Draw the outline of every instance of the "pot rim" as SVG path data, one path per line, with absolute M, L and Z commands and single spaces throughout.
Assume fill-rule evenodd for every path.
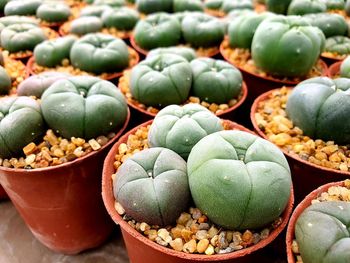
M 136 64 L 132 65 L 129 64 L 127 68 L 119 72 L 112 73 L 108 76 L 104 78 L 103 78 L 98 75 L 92 75 L 90 76 L 98 77 L 104 80 L 112 80 L 122 76 L 124 71 L 130 69 L 139 63 L 140 59 L 139 53 L 135 51 L 132 47 L 128 46 L 127 45 L 129 52 L 132 52 L 136 59 L 135 58 L 135 63 Z M 33 75 L 38 75 L 38 74 L 34 72 L 34 65 L 35 61 L 34 52 L 33 54 L 28 60 L 26 64 L 26 78 L 27 78 Z M 54 72 L 58 72 L 55 70 L 51 71 Z M 48 71 L 42 71 L 45 72 L 50 72 Z
M 293 213 L 289 221 L 287 229 L 286 238 L 286 247 L 287 257 L 288 263 L 296 263 L 294 255 L 292 251 L 292 243 L 295 238 L 295 226 L 296 222 L 300 215 L 305 209 L 311 205 L 311 201 L 316 198 L 317 198 L 317 196 L 323 192 L 327 191 L 330 187 L 335 186 L 340 186 L 344 185 L 344 181 L 339 181 L 341 182 L 334 182 L 323 185 L 314 190 L 305 197 L 302 202 L 298 204 Z
M 114 174 L 113 160 L 120 144 L 126 142 L 129 135 L 135 133 L 137 129 L 151 124 L 154 120 L 150 120 L 132 129 L 121 137 L 113 146 L 107 156 L 104 162 L 102 178 L 102 196 L 104 204 L 109 214 L 115 223 L 121 227 L 123 231 L 125 231 L 134 238 L 145 244 L 150 248 L 162 253 L 178 258 L 190 260 L 203 261 L 216 261 L 220 262 L 222 260 L 235 259 L 252 253 L 257 250 L 263 248 L 272 242 L 283 230 L 286 226 L 293 209 L 294 201 L 294 194 L 293 185 L 291 188 L 290 197 L 285 209 L 281 216 L 283 220 L 281 224 L 277 228 L 270 232 L 270 234 L 267 238 L 252 246 L 241 250 L 225 254 L 210 255 L 196 254 L 187 254 L 184 252 L 179 252 L 169 248 L 163 247 L 152 241 L 147 238 L 134 229 L 125 221 L 122 218 L 117 212 L 114 207 L 115 198 L 113 192 L 113 185 L 111 175 L 112 170 Z M 253 132 L 242 126 L 234 122 L 227 120 L 223 120 L 223 121 L 231 124 L 239 130 L 254 133 Z
M 18 174 L 26 173 L 27 174 L 32 174 L 44 172 L 48 172 L 57 169 L 63 168 L 68 168 L 72 166 L 77 164 L 81 164 L 83 162 L 87 159 L 97 154 L 115 143 L 123 133 L 128 125 L 130 120 L 130 110 L 127 106 L 127 115 L 124 123 L 120 128 L 120 129 L 112 139 L 106 144 L 96 151 L 93 151 L 82 157 L 80 157 L 72 161 L 71 161 L 54 166 L 50 166 L 43 168 L 28 169 L 18 168 L 9 168 L 1 166 L 0 167 L 0 175 L 1 177 L 1 172 L 5 172 L 13 174 L 13 175 Z
M 343 61 L 339 61 L 334 63 L 329 67 L 329 75 L 332 79 L 333 78 L 338 74 L 340 73 L 340 68 Z
M 241 97 L 237 102 L 237 103 L 225 110 L 224 110 L 217 114 L 215 112 L 215 115 L 219 117 L 232 112 L 242 105 L 246 100 L 248 96 L 248 88 L 246 83 L 244 82 L 246 81 L 242 81 L 242 88 L 241 92 L 242 96 Z M 136 105 L 131 102 L 126 98 L 127 102 L 129 106 L 137 111 L 142 113 L 151 117 L 154 117 L 158 114 L 156 113 L 150 112 Z M 123 94 L 125 98 L 125 94 L 123 92 Z M 118 87 L 119 85 L 119 80 L 118 82 Z M 190 104 L 192 103 L 187 103 Z
M 226 37 L 220 46 L 220 52 L 223 58 L 228 62 L 236 67 L 241 71 L 249 75 L 251 75 L 257 78 L 264 79 L 264 80 L 276 83 L 283 85 L 295 85 L 299 83 L 301 82 L 299 81 L 295 81 L 281 80 L 276 78 L 270 77 L 265 77 L 250 71 L 248 71 L 242 67 L 234 64 L 225 54 L 224 49 L 224 43 L 227 39 L 227 37 Z M 320 76 L 329 76 L 329 70 L 327 65 L 320 57 L 319 59 L 320 63 L 322 66 L 322 75 Z
M 135 40 L 134 33 L 132 33 L 129 37 L 130 43 L 132 47 L 140 53 L 145 56 L 147 56 L 150 51 L 151 50 L 146 50 L 142 48 L 137 44 Z M 220 52 L 220 50 L 218 49 L 210 53 L 206 56 L 204 57 L 213 57 L 219 54 Z M 196 52 L 196 48 L 194 48 L 190 46 L 190 48 L 194 49 Z M 166 47 L 158 47 L 161 48 L 168 48 Z M 200 56 L 196 55 L 198 56 L 196 57 L 202 57 Z M 181 42 L 179 45 L 181 46 Z M 174 47 L 173 45 L 172 47 Z
M 255 114 L 259 105 L 259 103 L 264 101 L 274 92 L 279 90 L 281 89 L 273 89 L 262 94 L 255 99 L 252 105 L 250 114 L 250 118 L 253 125 L 254 129 L 258 134 L 261 137 L 267 140 L 268 140 L 268 138 L 264 132 L 260 129 L 257 123 L 255 118 Z M 300 162 L 310 167 L 333 173 L 339 174 L 344 176 L 344 180 L 346 177 L 350 177 L 350 172 L 342 171 L 329 168 L 318 165 L 312 163 L 302 159 L 296 154 L 292 154 L 287 151 L 284 149 L 279 147 L 283 152 L 284 154 L 290 158 L 294 159 L 295 161 Z M 288 87 L 289 90 L 293 89 L 293 87 Z

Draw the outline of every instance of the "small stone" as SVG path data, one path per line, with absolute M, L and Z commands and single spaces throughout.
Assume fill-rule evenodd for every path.
M 143 222 L 140 224 L 140 229 L 143 233 L 144 232 L 151 229 L 151 228 L 147 223 Z
M 196 220 L 198 220 L 202 215 L 201 211 L 197 208 L 190 208 L 190 213 L 192 214 L 192 218 Z
M 199 230 L 209 230 L 210 227 L 208 223 L 200 223 L 199 226 Z
M 196 241 L 193 239 L 191 239 L 191 240 L 184 244 L 183 249 L 184 252 L 187 253 L 191 253 L 191 254 L 195 252 L 197 247 Z
M 169 232 L 166 229 L 162 228 L 158 230 L 158 236 L 162 238 L 165 242 L 169 243 L 172 239 Z
M 45 137 L 43 138 L 46 140 L 50 143 L 51 146 L 58 145 L 59 143 L 59 141 L 57 137 L 54 133 L 53 130 L 49 129 L 47 132 Z
M 99 144 L 99 145 L 103 146 L 107 144 L 108 142 L 108 138 L 105 136 L 100 136 L 96 138 L 96 140 Z
M 261 239 L 265 239 L 269 236 L 270 232 L 270 230 L 266 228 L 267 229 L 263 229 L 260 234 L 261 238 Z
M 25 160 L 26 165 L 32 165 L 30 164 L 34 163 L 36 156 L 35 154 L 31 154 L 27 156 Z
M 114 205 L 115 209 L 119 215 L 124 215 L 125 213 L 125 211 L 121 204 L 119 202 L 115 202 L 115 207 Z
M 171 229 L 171 234 L 173 238 L 174 239 L 178 238 L 182 238 L 182 229 L 183 229 L 185 228 L 181 225 L 177 225 L 177 226 Z
M 233 246 L 239 245 L 242 241 L 242 234 L 239 232 L 234 232 L 232 238 L 232 242 Z
M 82 156 L 84 152 L 83 153 L 83 149 L 80 145 L 80 147 L 76 148 L 73 153 L 75 156 L 80 157 Z
M 157 244 L 158 243 L 160 245 L 165 247 L 168 246 L 168 242 L 164 241 L 161 237 L 157 236 L 155 240 Z
M 340 157 L 339 157 L 337 153 L 334 153 L 330 155 L 329 160 L 332 162 L 338 162 L 338 163 L 342 161 Z
M 297 254 L 301 253 L 299 251 L 299 247 L 297 241 L 295 240 L 293 240 L 292 245 L 292 249 L 293 253 Z
M 32 142 L 30 143 L 23 148 L 23 151 L 25 155 L 29 155 L 33 153 L 37 150 L 37 147 L 35 143 Z
M 209 240 L 207 239 L 203 239 L 199 241 L 197 245 L 197 249 L 196 247 L 198 253 L 204 253 L 208 247 L 209 245 Z
M 226 233 L 227 232 L 223 231 L 219 234 L 218 241 L 218 246 L 220 249 L 224 249 L 228 247 L 229 245 L 228 241 L 226 239 Z
M 219 235 L 216 235 L 210 239 L 211 246 L 212 244 L 215 248 L 218 244 Z
M 247 230 L 243 233 L 242 238 L 242 239 L 246 245 L 251 245 L 253 242 L 253 235 L 251 231 Z
M 80 147 L 81 145 L 82 147 L 85 142 L 85 140 L 81 138 L 71 137 L 71 139 L 72 143 L 79 147 Z
M 126 144 L 125 143 L 121 143 L 123 144 L 120 144 L 118 148 L 119 154 L 125 154 L 127 152 L 128 148 Z
M 290 143 L 291 139 L 291 136 L 288 134 L 285 133 L 281 133 L 276 135 L 271 138 L 274 143 L 279 146 L 283 146 Z
M 189 230 L 185 228 L 181 230 L 181 235 L 183 239 L 187 242 L 189 242 L 192 238 L 193 233 Z
M 182 212 L 180 216 L 177 220 L 177 224 L 183 225 L 185 226 L 188 221 L 191 220 L 191 215 L 188 213 L 184 213 L 186 212 L 183 213 Z
M 208 238 L 208 232 L 205 230 L 199 230 L 196 234 L 196 239 L 200 240 Z
M 158 236 L 157 233 L 157 231 L 153 229 L 149 229 L 151 230 L 147 230 L 143 233 L 146 235 L 147 235 L 150 240 L 155 241 Z
M 213 255 L 215 252 L 214 248 L 210 243 L 205 251 L 205 254 L 208 255 Z
M 180 252 L 181 251 L 183 250 L 183 245 L 184 247 L 183 240 L 181 238 L 177 238 L 169 242 L 170 246 L 175 250 Z
M 92 149 L 95 151 L 99 150 L 101 147 L 101 145 L 94 139 L 90 139 L 88 142 Z
M 208 231 L 209 238 L 213 238 L 214 236 L 218 234 L 219 230 L 218 232 L 218 229 L 213 226 L 212 226 Z
M 58 148 L 53 151 L 53 155 L 57 157 L 61 157 L 65 156 L 65 155 L 62 149 Z

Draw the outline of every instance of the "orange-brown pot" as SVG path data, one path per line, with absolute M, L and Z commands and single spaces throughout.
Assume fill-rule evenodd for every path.
M 330 183 L 321 186 L 307 195 L 304 199 L 296 208 L 293 213 L 289 222 L 287 230 L 286 239 L 287 255 L 288 263 L 296 263 L 295 257 L 292 251 L 292 245 L 293 241 L 295 238 L 295 225 L 297 220 L 301 214 L 305 209 L 311 205 L 311 201 L 315 199 L 322 193 L 327 191 L 329 187 L 336 186 L 342 186 L 344 182 L 332 182 L 334 183 Z
M 108 212 L 116 224 L 120 225 L 122 233 L 131 263 L 142 263 L 146 262 L 159 263 L 184 263 L 207 262 L 227 262 L 242 263 L 262 262 L 261 255 L 262 249 L 273 241 L 283 230 L 286 226 L 292 211 L 294 200 L 293 189 L 291 189 L 291 194 L 288 205 L 281 216 L 283 220 L 280 226 L 271 232 L 268 238 L 261 241 L 257 244 L 251 247 L 238 251 L 226 254 L 212 255 L 187 254 L 163 247 L 151 241 L 131 227 L 127 222 L 123 220 L 114 208 L 115 200 L 113 190 L 113 185 L 111 177 L 115 170 L 113 165 L 118 148 L 121 143 L 126 143 L 129 135 L 133 134 L 140 128 L 151 124 L 151 120 L 131 130 L 119 139 L 119 140 L 112 148 L 105 160 L 104 165 L 102 183 L 102 194 L 103 200 Z M 242 126 L 230 121 L 224 120 L 232 129 L 252 132 Z
M 285 150 L 281 149 L 286 156 L 292 171 L 292 177 L 295 193 L 295 198 L 297 203 L 301 201 L 304 197 L 314 189 L 320 186 L 331 182 L 344 180 L 350 177 L 350 172 L 348 172 L 332 169 L 317 165 L 302 159 L 296 154 L 292 154 Z M 264 101 L 267 100 L 274 90 L 271 90 L 259 96 L 254 102 L 251 109 L 250 115 L 251 121 L 257 134 L 268 141 L 268 138 L 264 132 L 260 129 L 256 121 L 255 116 L 259 104 Z
M 99 246 L 108 238 L 113 229 L 114 225 L 104 207 L 101 195 L 101 178 L 104 159 L 110 148 L 122 134 L 128 123 L 130 114 L 128 114 L 127 120 L 116 136 L 100 149 L 76 160 L 56 166 L 31 170 L 21 169 L 15 169 L 0 167 L 0 182 L 23 219 L 35 237 L 47 247 L 55 251 L 67 254 L 75 254 L 87 249 Z
M 343 61 L 338 61 L 340 62 L 337 62 L 331 65 L 329 69 L 329 74 L 330 78 L 337 78 L 340 74 L 340 69 L 342 62 Z

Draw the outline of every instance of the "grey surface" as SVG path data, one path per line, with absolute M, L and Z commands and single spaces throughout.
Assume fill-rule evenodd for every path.
M 74 256 L 69 256 L 60 254 L 53 252 L 44 246 L 38 241 L 34 237 L 28 229 L 10 201 L 2 201 L 0 204 L 0 263 L 83 263 L 128 263 L 129 261 L 121 235 L 120 231 L 116 230 L 112 235 L 109 241 L 104 245 L 98 249 L 93 250 Z

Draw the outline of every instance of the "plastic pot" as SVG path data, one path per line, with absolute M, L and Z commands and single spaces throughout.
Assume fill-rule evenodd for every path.
M 303 201 L 297 206 L 293 213 L 289 222 L 287 230 L 286 239 L 287 255 L 288 263 L 296 263 L 294 253 L 293 255 L 292 249 L 292 245 L 293 241 L 295 238 L 295 226 L 296 222 L 301 214 L 305 209 L 311 205 L 311 201 L 315 199 L 322 193 L 327 191 L 329 187 L 336 186 L 342 186 L 344 182 L 332 182 L 334 183 L 329 183 L 321 186 L 307 195 Z
M 26 65 L 26 70 L 27 74 L 26 77 L 29 77 L 30 75 L 34 75 L 38 74 L 36 73 L 34 68 L 35 66 L 35 58 L 33 55 L 28 61 Z M 123 75 L 124 70 L 120 72 L 110 73 L 104 75 L 96 76 L 106 80 L 114 80 L 118 78 Z M 131 53 L 134 58 L 135 56 L 135 61 L 132 63 L 129 62 L 129 67 L 127 68 L 131 69 L 134 66 L 138 64 L 140 59 L 139 55 L 135 50 L 130 47 L 128 47 L 129 53 L 130 53 L 129 57 L 130 57 Z M 55 68 L 53 68 L 49 71 L 56 71 Z
M 308 161 L 302 159 L 296 154 L 292 154 L 283 149 L 281 149 L 287 158 L 292 172 L 292 179 L 294 187 L 295 192 L 295 196 L 296 202 L 300 202 L 304 197 L 314 189 L 318 187 L 327 183 L 344 180 L 350 177 L 350 172 L 343 171 L 332 169 L 314 164 Z M 266 135 L 259 127 L 255 119 L 255 114 L 257 111 L 258 105 L 264 101 L 267 100 L 274 90 L 265 93 L 258 97 L 254 102 L 251 109 L 250 115 L 251 121 L 257 134 L 268 141 L 268 139 Z
M 342 62 L 343 61 L 338 61 L 340 62 L 337 62 L 333 64 L 329 67 L 329 74 L 330 78 L 335 78 L 339 77 L 340 73 L 340 69 Z
M 130 35 L 130 43 L 134 49 L 138 51 L 138 52 L 146 57 L 149 52 L 149 50 L 146 50 L 140 47 L 135 41 L 134 35 L 132 35 L 134 34 Z M 205 57 L 213 57 L 219 54 L 220 53 L 219 48 L 218 50 L 214 50 L 206 55 Z
M 104 159 L 110 148 L 117 140 L 128 124 L 130 115 L 129 113 L 126 122 L 113 139 L 100 149 L 75 160 L 56 166 L 31 170 L 0 167 L 0 182 L 23 219 L 35 237 L 48 248 L 61 253 L 70 254 L 75 254 L 87 249 L 94 248 L 102 244 L 108 237 L 112 231 L 114 226 L 103 205 L 101 194 L 101 178 Z
M 144 263 L 146 259 L 147 262 L 160 263 L 183 263 L 206 262 L 233 262 L 237 263 L 246 262 L 262 262 L 261 257 L 262 249 L 269 244 L 280 234 L 287 224 L 290 214 L 291 214 L 294 201 L 293 189 L 291 189 L 291 196 L 288 204 L 285 210 L 281 216 L 283 220 L 280 226 L 271 232 L 268 238 L 261 241 L 257 244 L 248 248 L 238 251 L 226 254 L 210 255 L 188 254 L 163 247 L 150 240 L 135 230 L 125 221 L 121 217 L 116 211 L 114 207 L 115 200 L 113 193 L 113 185 L 111 176 L 115 171 L 113 164 L 115 156 L 121 143 L 126 143 L 128 136 L 135 133 L 140 127 L 150 125 L 153 121 L 149 121 L 131 130 L 119 139 L 119 140 L 112 148 L 105 160 L 104 165 L 102 183 L 102 194 L 103 200 L 108 212 L 116 224 L 120 225 L 122 233 L 131 263 Z M 241 130 L 251 132 L 251 131 L 242 126 L 230 121 L 224 120 L 225 123 L 229 124 L 231 129 Z

